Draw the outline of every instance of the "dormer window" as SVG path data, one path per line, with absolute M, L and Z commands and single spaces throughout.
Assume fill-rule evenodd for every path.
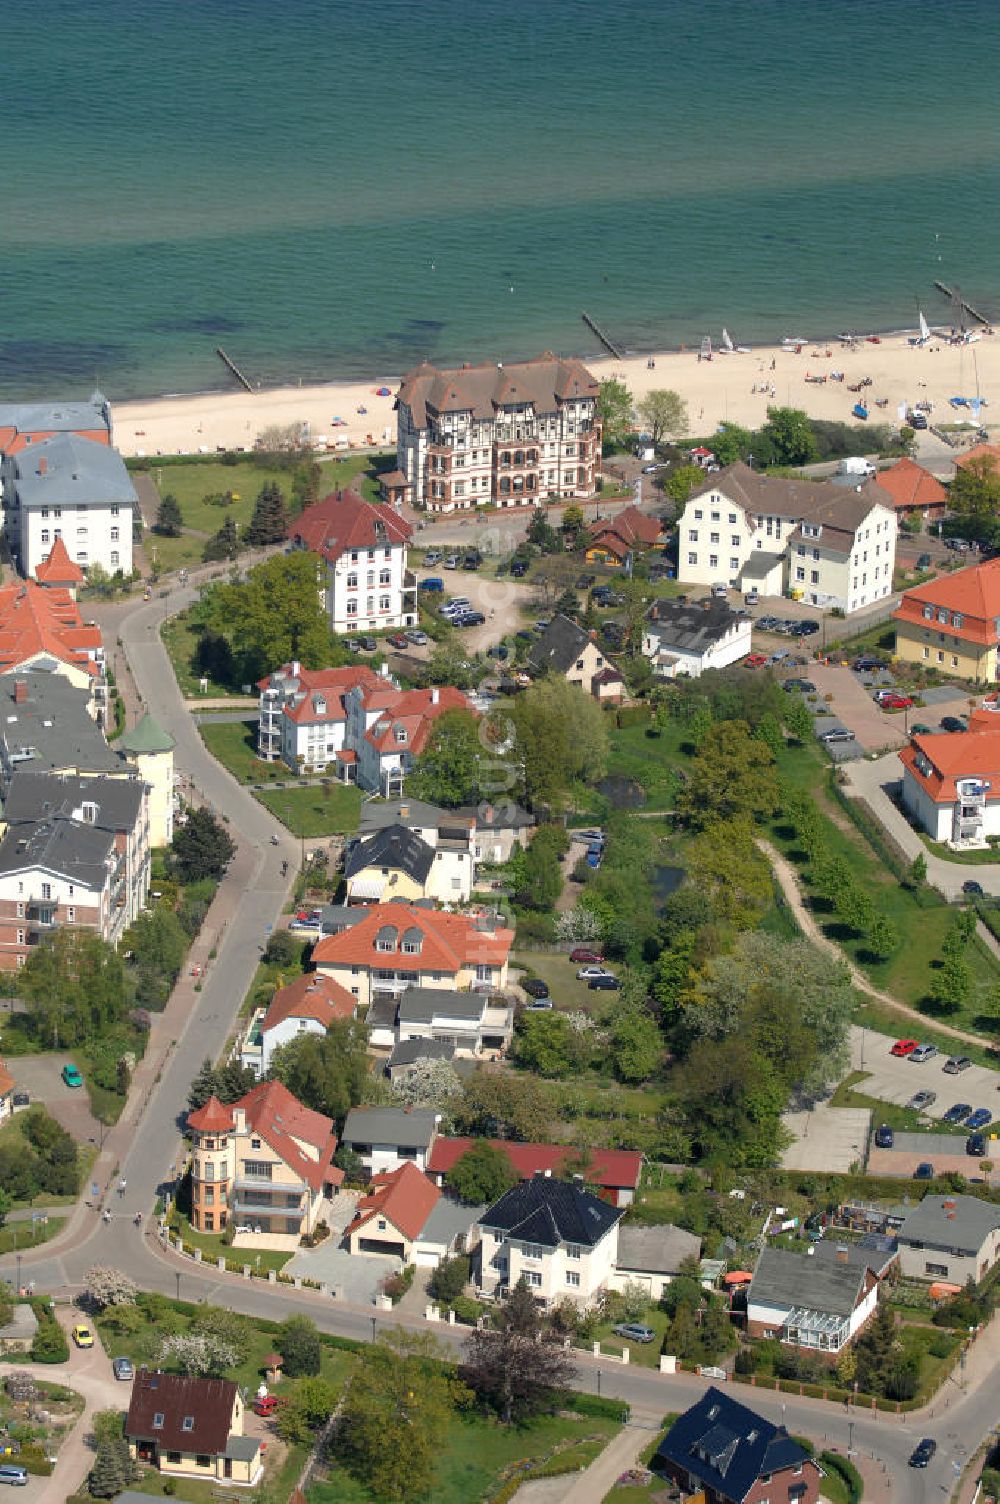
M 937 613 L 937 619 L 940 624 L 948 624 L 949 618 L 949 613 L 947 609 L 939 609 Z
M 398 933 L 394 926 L 388 925 L 379 929 L 376 938 L 376 950 L 381 952 L 390 953 L 395 951 L 397 947 Z
M 402 951 L 407 954 L 420 954 L 423 941 L 423 934 L 416 926 L 408 928 L 404 933 L 402 940 Z
M 933 620 L 934 616 L 934 609 L 932 605 L 928 604 L 923 607 L 923 618 L 926 620 Z
M 397 743 L 404 744 L 407 742 L 407 732 L 405 728 L 401 726 L 397 726 L 395 732 L 395 738 Z
M 964 621 L 963 614 L 955 612 L 952 617 L 952 626 L 956 628 L 962 628 Z

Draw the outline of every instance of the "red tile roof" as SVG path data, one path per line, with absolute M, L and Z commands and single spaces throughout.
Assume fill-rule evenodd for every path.
M 277 990 L 272 998 L 261 1026 L 263 1031 L 268 1031 L 290 1018 L 302 1018 L 314 1020 L 327 1029 L 334 1020 L 354 1018 L 358 1000 L 342 986 L 330 978 L 313 972 L 305 974 L 287 985 Z
M 634 506 L 628 506 L 613 518 L 600 520 L 591 527 L 589 546 L 607 546 L 605 539 L 616 539 L 628 549 L 635 547 L 648 547 L 655 543 L 661 532 L 660 524 L 655 518 L 647 516 Z
M 405 545 L 412 533 L 412 527 L 388 505 L 368 502 L 355 492 L 348 490 L 334 493 L 304 510 L 290 526 L 290 536 L 303 546 L 334 561 L 350 550 Z
M 65 544 L 61 536 L 56 538 L 47 559 L 36 566 L 35 573 L 36 580 L 43 584 L 80 584 L 84 579 L 83 570 L 70 559 Z
M 248 1129 L 260 1135 L 281 1158 L 285 1164 L 317 1191 L 325 1181 L 342 1182 L 343 1172 L 331 1164 L 337 1145 L 332 1119 L 307 1108 L 279 1081 L 263 1081 L 232 1105 L 234 1110 L 244 1109 Z M 302 1143 L 315 1150 L 318 1157 L 312 1157 L 302 1147 Z
M 898 509 L 924 509 L 944 506 L 947 501 L 947 490 L 931 473 L 911 459 L 904 457 L 888 468 L 879 471 L 878 484 L 892 499 L 893 505 Z
M 65 588 L 42 585 L 32 579 L 0 587 L 0 673 L 7 672 L 45 654 L 95 676 L 100 672 L 93 656 L 103 647 L 101 633 L 97 627 L 85 625 L 77 605 Z
M 573 1160 L 579 1156 L 580 1151 L 570 1146 L 490 1140 L 491 1145 L 505 1154 L 514 1169 L 525 1181 L 540 1172 L 560 1173 L 568 1159 Z M 605 1189 L 638 1188 L 643 1156 L 638 1151 L 589 1150 L 585 1179 Z M 469 1137 L 437 1137 L 432 1144 L 427 1167 L 430 1172 L 446 1174 L 463 1154 L 479 1140 Z
M 316 967 L 354 965 L 372 966 L 401 965 L 416 972 L 441 972 L 453 975 L 465 966 L 478 964 L 502 966 L 508 958 L 514 935 L 512 930 L 499 927 L 491 931 L 477 928 L 471 919 L 463 915 L 394 903 L 373 905 L 361 922 L 337 934 L 323 937 L 314 948 L 312 960 Z M 398 946 L 405 930 L 417 930 L 423 940 L 419 954 L 378 951 L 375 946 L 378 931 L 391 926 L 396 932 Z
M 904 767 L 936 804 L 953 804 L 957 797 L 956 781 L 967 778 L 980 779 L 992 784 L 986 795 L 988 802 L 1000 802 L 1000 729 L 914 736 L 910 745 L 901 750 L 899 755 Z
M 366 735 L 368 741 L 381 753 L 404 749 L 415 757 L 424 749 L 435 720 L 448 711 L 459 709 L 472 712 L 472 707 L 466 696 L 453 686 L 403 691 L 387 686 L 383 679 L 377 689 L 364 696 L 365 710 L 382 710 L 379 719 L 372 724 Z M 405 742 L 397 740 L 397 728 L 406 731 Z
M 966 468 L 972 461 L 984 459 L 990 461 L 994 469 L 1000 468 L 1000 445 L 985 443 L 979 443 L 967 450 L 955 459 L 956 468 Z
M 0 1099 L 12 1092 L 15 1086 L 15 1082 L 14 1078 L 1 1061 L 0 1064 Z
M 231 1432 L 238 1393 L 235 1383 L 227 1380 L 199 1378 L 165 1373 L 139 1368 L 135 1374 L 124 1434 L 131 1440 L 154 1440 L 159 1448 L 217 1456 L 224 1452 Z M 186 1431 L 183 1427 L 185 1417 L 193 1423 Z M 158 1416 L 163 1417 L 160 1426 L 153 1425 Z
M 359 1200 L 355 1217 L 348 1227 L 346 1234 L 348 1238 L 377 1216 L 384 1218 L 410 1241 L 418 1237 L 442 1193 L 414 1163 L 405 1163 L 395 1170 L 374 1175 L 371 1192 Z
M 233 1130 L 233 1118 L 231 1108 L 224 1106 L 216 1096 L 212 1095 L 202 1107 L 189 1113 L 187 1121 L 189 1127 L 200 1133 L 223 1133 Z
M 996 620 L 1000 617 L 1000 557 L 929 581 L 904 592 L 898 608 L 893 614 L 896 620 L 925 626 L 935 631 L 945 630 L 950 635 L 969 641 L 987 645 L 997 642 Z M 934 606 L 936 612 L 933 619 L 924 618 L 924 605 Z M 949 620 L 943 623 L 936 618 L 939 610 L 947 611 Z M 963 617 L 961 626 L 954 626 L 953 615 L 956 611 Z

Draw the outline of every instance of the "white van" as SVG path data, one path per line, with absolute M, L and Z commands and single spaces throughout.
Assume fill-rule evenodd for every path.
M 838 473 L 842 475 L 863 478 L 874 478 L 877 474 L 877 468 L 873 462 L 860 456 L 842 458 L 839 462 Z
M 728 595 L 728 586 L 723 583 L 718 583 L 712 586 L 712 597 L 719 599 L 726 599 Z

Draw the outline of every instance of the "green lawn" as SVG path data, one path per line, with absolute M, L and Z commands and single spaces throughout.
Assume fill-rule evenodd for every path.
M 646 796 L 643 808 L 650 811 L 666 811 L 672 809 L 676 786 L 675 768 L 680 754 L 679 749 L 684 736 L 684 728 L 680 722 L 669 722 L 662 735 L 649 735 L 645 725 L 629 726 L 619 729 L 610 716 L 608 725 L 610 749 L 607 771 L 608 777 L 623 777 L 635 782 L 642 788 Z
M 225 1243 L 220 1235 L 204 1233 L 194 1230 L 187 1218 L 176 1212 L 171 1217 L 171 1229 L 193 1247 L 200 1248 L 207 1259 L 214 1261 L 221 1256 L 241 1264 L 249 1264 L 252 1269 L 266 1272 L 270 1270 L 280 1271 L 294 1254 L 264 1249 L 259 1251 L 246 1247 L 238 1248 Z
M 561 1011 L 584 1011 L 590 1013 L 605 1006 L 614 994 L 589 989 L 587 982 L 577 980 L 576 971 L 581 968 L 575 963 L 569 961 L 567 955 L 556 952 L 519 950 L 511 957 L 512 965 L 522 966 L 547 983 L 554 1005 Z
M 184 567 L 190 568 L 203 562 L 204 539 L 194 534 L 184 533 L 175 538 L 163 536 L 148 528 L 144 531 L 142 545 L 151 570 L 155 570 L 161 575 L 172 573 Z
M 46 1192 L 37 1194 L 31 1202 L 23 1198 L 13 1200 L 11 1210 L 27 1208 L 36 1203 L 40 1206 L 74 1206 L 79 1198 L 74 1195 L 53 1195 Z M 97 1147 L 87 1143 L 79 1144 L 77 1149 L 81 1188 L 88 1186 L 91 1168 L 98 1155 Z M 21 1129 L 22 1119 L 20 1113 L 16 1115 L 0 1129 L 0 1143 L 15 1143 L 20 1146 L 26 1143 Z M 54 1235 L 50 1230 L 49 1237 Z
M 919 895 L 901 885 L 828 792 L 823 756 L 817 747 L 786 748 L 779 756 L 780 773 L 789 783 L 810 792 L 826 822 L 825 838 L 828 850 L 845 859 L 879 910 L 897 929 L 902 940 L 893 955 L 885 962 L 872 962 L 857 939 L 842 933 L 833 920 L 817 909 L 817 922 L 872 979 L 876 986 L 914 1007 L 925 1008 L 931 973 L 940 960 L 944 939 L 952 921 L 953 910 L 929 888 Z M 966 947 L 965 958 L 973 978 L 969 1004 L 946 1017 L 949 1023 L 974 1030 L 990 989 L 1000 983 L 1000 968 L 976 940 Z M 797 849 L 778 813 L 770 828 L 775 845 L 793 859 Z
M 209 752 L 239 780 L 248 783 L 290 781 L 295 777 L 283 763 L 264 762 L 256 756 L 257 722 L 248 720 L 243 722 L 200 723 L 198 729 Z
M 333 782 L 323 785 L 261 791 L 255 797 L 296 836 L 308 839 L 357 831 L 362 794 L 356 786 Z
M 0 1230 L 0 1255 L 38 1246 L 56 1237 L 66 1224 L 66 1217 L 48 1216 L 45 1222 L 34 1223 L 24 1220 L 8 1220 Z M 65 1202 L 70 1198 L 57 1198 Z M 38 1197 L 42 1202 L 48 1198 Z
M 567 1414 L 541 1418 L 524 1426 L 506 1428 L 474 1412 L 467 1416 L 455 1416 L 439 1440 L 439 1461 L 431 1496 L 434 1504 L 475 1504 L 498 1486 L 505 1469 L 528 1459 L 541 1459 L 555 1447 L 575 1442 L 571 1455 L 579 1467 L 589 1465 L 619 1428 L 616 1422 L 604 1418 Z M 306 1493 L 310 1504 L 377 1504 L 373 1494 L 334 1464 L 327 1481 L 314 1484 Z

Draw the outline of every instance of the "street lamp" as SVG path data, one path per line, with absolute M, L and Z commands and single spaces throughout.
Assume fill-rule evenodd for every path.
M 17 1273 L 16 1277 L 17 1281 L 17 1289 L 19 1296 L 22 1287 L 21 1280 L 22 1257 L 19 1251 L 16 1255 L 16 1267 Z
M 176 1290 L 176 1297 L 179 1302 L 180 1298 L 181 1272 L 179 1271 L 175 1271 Z
M 602 1370 L 598 1366 L 597 1373 L 597 1395 L 599 1399 L 601 1395 Z
M 373 1314 L 370 1318 L 372 1329 L 372 1343 L 374 1344 L 376 1340 L 376 1316 Z
M 852 1419 L 849 1423 L 849 1433 L 847 1455 L 849 1456 L 853 1455 L 853 1435 L 854 1423 Z

